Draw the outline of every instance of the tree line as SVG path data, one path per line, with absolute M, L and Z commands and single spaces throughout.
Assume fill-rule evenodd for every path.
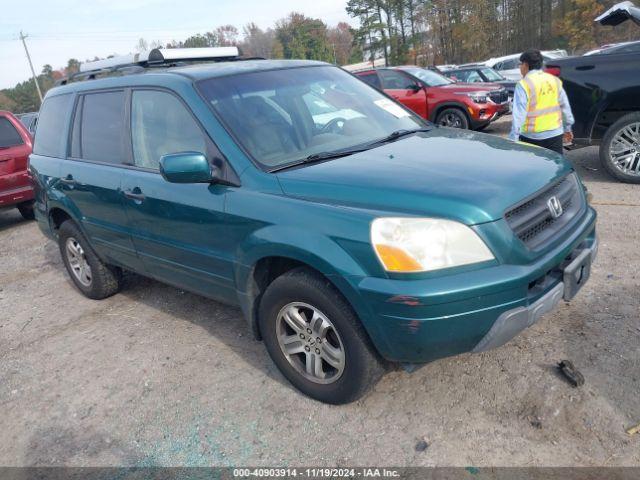
M 319 60 L 342 65 L 383 58 L 388 65 L 408 64 L 429 65 L 478 61 L 531 48 L 550 49 L 565 49 L 572 53 L 580 53 L 603 44 L 635 39 L 640 36 L 636 25 L 622 25 L 616 28 L 599 26 L 592 20 L 618 0 L 346 0 L 346 12 L 360 23 L 356 29 L 343 22 L 331 27 L 321 20 L 294 12 L 276 22 L 273 27 L 262 29 L 254 23 L 247 23 L 240 32 L 234 25 L 222 25 L 208 32 L 195 34 L 183 41 L 159 42 L 141 38 L 134 48 L 139 52 L 158 47 L 171 48 L 208 47 L 237 45 L 245 56 L 267 58 L 294 58 Z M 26 80 L 12 88 L 0 90 L 0 108 L 18 113 L 39 110 L 39 101 L 33 80 Z M 44 94 L 57 80 L 78 71 L 80 62 L 72 57 L 65 66 L 54 70 L 51 65 L 46 65 L 37 79 Z
M 565 49 L 570 53 L 577 54 L 604 44 L 640 38 L 638 27 L 631 23 L 614 28 L 600 26 L 593 19 L 620 0 L 347 0 L 347 12 L 361 22 L 356 34 L 356 41 L 364 53 L 366 59 L 383 58 L 391 65 L 409 63 L 421 65 L 454 64 L 480 61 L 533 48 L 544 50 Z

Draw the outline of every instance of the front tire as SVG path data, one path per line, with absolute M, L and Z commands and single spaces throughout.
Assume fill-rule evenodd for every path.
M 58 238 L 59 248 L 66 268 L 72 280 L 78 289 L 87 297 L 93 299 L 103 299 L 113 295 L 119 291 L 121 280 L 120 272 L 115 268 L 104 263 L 95 253 L 81 231 L 73 221 L 67 220 L 59 227 Z
M 438 125 L 454 128 L 467 129 L 469 128 L 469 121 L 465 113 L 461 110 L 457 108 L 447 108 L 438 114 L 436 121 Z
M 271 357 L 284 376 L 300 391 L 317 400 L 332 404 L 342 404 L 351 402 L 361 397 L 378 381 L 384 371 L 365 332 L 351 307 L 330 283 L 320 275 L 306 268 L 299 268 L 286 273 L 274 280 L 267 289 L 261 301 L 259 315 L 260 330 L 267 349 Z
M 635 112 L 623 116 L 608 128 L 600 147 L 600 159 L 602 164 L 609 174 L 620 181 L 628 183 L 640 183 L 640 112 Z

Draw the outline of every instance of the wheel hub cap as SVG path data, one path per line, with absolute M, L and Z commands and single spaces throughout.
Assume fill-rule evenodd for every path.
M 640 153 L 638 148 L 640 144 L 640 122 L 636 122 L 628 125 L 619 130 L 614 136 L 611 142 L 609 153 L 610 158 L 614 166 L 619 170 L 627 175 L 640 176 Z
M 67 258 L 71 272 L 81 284 L 87 287 L 91 286 L 92 277 L 92 273 L 84 252 L 82 247 L 78 241 L 73 237 L 69 237 L 65 243 Z
M 303 376 L 314 383 L 327 384 L 332 383 L 339 379 L 344 370 L 345 362 L 345 352 L 343 343 L 333 323 L 320 311 L 311 305 L 299 302 L 293 302 L 282 308 L 278 315 L 276 326 L 278 342 L 282 352 L 289 363 Z

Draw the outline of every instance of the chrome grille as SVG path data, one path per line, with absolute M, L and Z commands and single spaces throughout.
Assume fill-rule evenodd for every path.
M 534 250 L 542 248 L 555 236 L 571 223 L 574 218 L 584 209 L 583 197 L 580 191 L 580 183 L 575 173 L 571 173 L 532 197 L 513 207 L 505 213 L 505 220 L 518 238 L 530 249 Z M 548 201 L 555 196 L 562 208 L 562 213 L 555 217 Z

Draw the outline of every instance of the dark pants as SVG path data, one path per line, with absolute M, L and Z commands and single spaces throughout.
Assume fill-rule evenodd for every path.
M 533 139 L 520 135 L 519 140 L 523 142 L 529 143 L 535 145 L 555 151 L 560 154 L 564 154 L 563 149 L 563 135 L 558 136 L 545 139 Z

